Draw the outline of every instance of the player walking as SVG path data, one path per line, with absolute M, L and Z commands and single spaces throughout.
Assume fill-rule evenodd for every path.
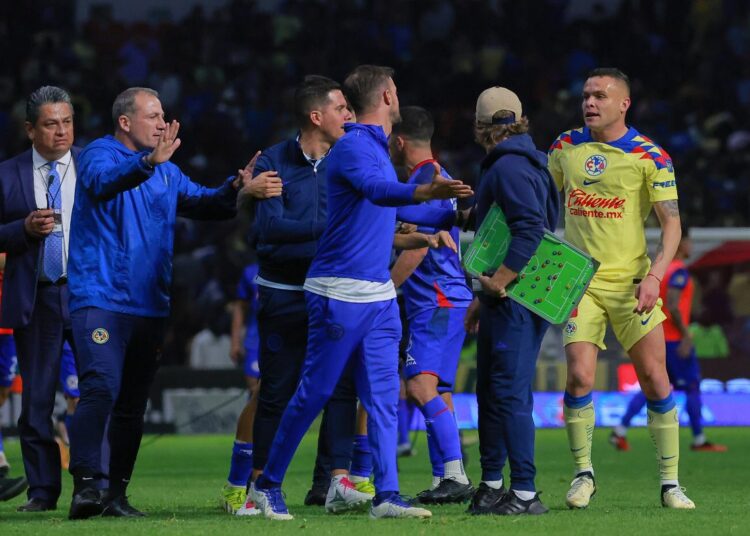
M 672 160 L 664 150 L 624 122 L 631 103 L 629 78 L 618 69 L 600 68 L 591 72 L 583 87 L 582 106 L 585 127 L 561 133 L 549 151 L 549 169 L 564 194 L 565 238 L 595 258 L 602 264 L 565 328 L 564 339 L 568 367 L 564 407 L 564 417 L 576 470 L 566 500 L 569 508 L 585 508 L 596 491 L 591 449 L 595 417 L 592 395 L 598 350 L 603 349 L 606 324 L 610 322 L 617 338 L 632 359 L 648 404 L 648 428 L 657 450 L 661 477 L 661 500 L 664 507 L 692 510 L 696 506 L 684 493 L 678 482 L 679 441 L 677 415 L 665 364 L 665 347 L 659 287 L 678 246 L 680 238 L 680 219 Z M 658 218 L 662 232 L 653 264 L 648 258 L 643 224 L 652 207 Z

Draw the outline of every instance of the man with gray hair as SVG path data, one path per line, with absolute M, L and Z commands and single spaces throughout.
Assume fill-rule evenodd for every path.
M 21 413 L 18 424 L 25 469 L 29 484 L 28 502 L 17 509 L 24 512 L 54 510 L 61 491 L 60 456 L 51 420 L 64 340 L 72 343 L 71 321 L 68 310 L 68 256 L 72 213 L 77 176 L 76 161 L 79 149 L 72 147 L 74 137 L 73 120 L 74 113 L 69 94 L 59 87 L 45 86 L 33 92 L 27 100 L 25 130 L 33 145 L 30 149 L 0 164 L 0 251 L 7 252 L 2 313 L 0 326 L 13 329 L 20 371 L 24 384 Z
M 116 97 L 113 107 L 114 135 L 95 140 L 81 152 L 79 177 L 73 221 L 70 273 L 70 311 L 78 356 L 80 401 L 72 422 L 70 471 L 74 477 L 74 489 L 69 518 L 81 519 L 100 514 L 118 517 L 139 517 L 145 515 L 130 505 L 125 494 L 139 449 L 149 389 L 158 367 L 165 322 L 169 309 L 175 219 L 178 215 L 201 219 L 232 219 L 241 178 L 249 181 L 256 158 L 217 189 L 208 189 L 193 182 L 170 160 L 180 145 L 178 121 L 166 122 L 156 90 L 135 87 L 126 90 Z M 96 489 L 96 480 L 102 477 L 100 467 L 100 446 L 108 416 L 111 451 L 109 471 L 109 488 L 102 498 Z

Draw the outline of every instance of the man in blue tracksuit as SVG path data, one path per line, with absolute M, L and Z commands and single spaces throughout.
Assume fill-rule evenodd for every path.
M 521 102 L 513 92 L 501 87 L 492 87 L 480 94 L 476 110 L 475 139 L 488 153 L 481 166 L 482 173 L 477 193 L 477 226 L 481 224 L 491 206 L 496 203 L 506 216 L 512 238 L 504 262 L 491 277 L 480 276 L 483 291 L 470 307 L 466 319 L 467 330 L 474 331 L 479 322 L 477 357 L 477 390 L 482 480 L 469 508 L 472 514 L 541 514 L 547 511 L 535 490 L 533 399 L 531 387 L 540 345 L 549 323 L 505 296 L 505 289 L 528 262 L 541 240 L 545 229 L 554 230 L 559 212 L 559 200 L 553 180 L 547 171 L 545 153 L 537 150 L 528 134 L 528 120 L 522 116 Z M 507 457 L 510 463 L 511 486 L 509 492 L 504 492 L 502 471 Z
M 253 470 L 255 478 L 263 471 L 283 412 L 298 385 L 307 347 L 308 319 L 303 284 L 327 221 L 326 174 L 331 148 L 344 133 L 343 126 L 353 118 L 339 83 L 322 76 L 307 76 L 295 93 L 295 111 L 300 129 L 299 135 L 265 150 L 256 163 L 255 173 L 276 172 L 283 182 L 283 195 L 255 203 L 255 223 L 258 235 L 259 272 L 256 280 L 259 290 L 258 322 L 260 335 L 260 351 L 259 362 L 261 378 L 258 406 L 253 429 Z M 326 426 L 320 430 L 327 440 L 323 444 L 327 461 L 334 473 L 325 503 L 328 511 L 339 511 L 370 500 L 370 495 L 357 490 L 347 476 L 352 453 L 356 400 L 351 379 L 343 379 L 327 408 Z M 239 515 L 253 515 L 252 498 Z
M 131 88 L 118 95 L 112 107 L 116 134 L 95 140 L 80 154 L 78 182 L 72 222 L 69 266 L 70 310 L 79 366 L 80 400 L 72 422 L 70 471 L 74 477 L 74 493 L 69 518 L 85 518 L 100 514 L 115 516 L 143 516 L 127 502 L 125 495 L 139 448 L 148 393 L 158 365 L 165 321 L 168 314 L 175 221 L 177 214 L 204 219 L 230 218 L 234 215 L 239 179 L 229 179 L 219 189 L 207 189 L 194 183 L 169 161 L 179 144 L 179 122 L 166 123 L 157 92 L 146 88 Z M 108 415 L 111 450 L 108 493 L 101 499 L 93 481 L 100 476 L 100 447 Z M 251 171 L 248 167 L 239 174 L 246 180 Z
M 360 123 L 345 125 L 346 134 L 337 142 L 328 158 L 328 222 L 305 282 L 309 327 L 307 353 L 299 386 L 282 417 L 263 475 L 251 486 L 250 494 L 265 516 L 274 519 L 291 519 L 281 492 L 281 483 L 295 451 L 304 434 L 331 394 L 346 365 L 353 359 L 358 396 L 368 412 L 368 434 L 373 454 L 376 493 L 371 511 L 372 517 L 429 517 L 430 512 L 407 503 L 399 497 L 396 464 L 396 442 L 398 389 L 398 347 L 401 331 L 393 284 L 388 270 L 396 220 L 396 207 L 436 198 L 464 197 L 471 194 L 471 189 L 460 182 L 443 178 L 436 172 L 431 183 L 422 185 L 401 185 L 388 158 L 387 136 L 399 118 L 399 104 L 391 68 L 360 65 L 347 78 L 343 86 Z
M 427 440 L 432 468 L 433 480 L 432 488 L 419 493 L 417 497 L 422 504 L 462 502 L 471 497 L 474 491 L 464 471 L 459 433 L 454 417 L 451 393 L 460 355 L 465 337 L 464 320 L 467 308 L 472 300 L 472 293 L 467 284 L 459 253 L 446 247 L 429 250 L 425 248 L 401 252 L 391 270 L 394 285 L 401 286 L 409 328 L 409 338 L 404 369 L 407 393 L 418 405 L 427 426 Z M 431 114 L 425 109 L 410 105 L 401 109 L 402 121 L 395 126 L 390 140 L 391 157 L 394 163 L 403 163 L 410 172 L 408 183 L 421 184 L 430 182 L 434 171 L 432 166 L 435 161 L 431 146 L 434 124 Z M 457 200 L 435 200 L 421 205 L 456 210 Z M 459 228 L 455 225 L 450 232 L 455 242 L 459 243 Z M 446 170 L 441 167 L 441 173 L 448 178 Z

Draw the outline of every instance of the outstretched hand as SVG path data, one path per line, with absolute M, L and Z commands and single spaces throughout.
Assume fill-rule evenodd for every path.
M 434 171 L 432 182 L 418 186 L 414 193 L 414 199 L 421 202 L 432 199 L 442 199 L 463 198 L 473 196 L 473 192 L 470 186 L 465 184 L 459 180 L 448 179 L 442 176 L 440 172 L 440 166 L 433 161 Z
M 146 158 L 149 164 L 153 166 L 169 161 L 175 152 L 179 148 L 181 141 L 177 136 L 180 126 L 177 119 L 167 123 L 158 140 L 156 146 Z
M 429 247 L 433 249 L 437 249 L 443 247 L 449 247 L 452 251 L 457 252 L 457 245 L 448 231 L 439 231 L 438 233 L 431 235 L 426 235 Z

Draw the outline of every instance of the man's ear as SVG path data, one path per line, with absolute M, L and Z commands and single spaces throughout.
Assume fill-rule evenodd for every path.
M 129 117 L 123 114 L 118 117 L 118 125 L 119 129 L 125 132 L 129 132 L 130 130 L 131 123 Z
M 385 89 L 382 94 L 383 102 L 387 105 L 391 105 L 393 101 L 393 98 L 390 89 Z
M 319 110 L 314 110 L 309 113 L 309 118 L 312 124 L 316 126 L 320 126 L 322 122 L 322 114 Z
M 33 143 L 34 139 L 34 126 L 28 121 L 27 120 L 24 124 L 25 129 L 27 136 L 32 143 Z

